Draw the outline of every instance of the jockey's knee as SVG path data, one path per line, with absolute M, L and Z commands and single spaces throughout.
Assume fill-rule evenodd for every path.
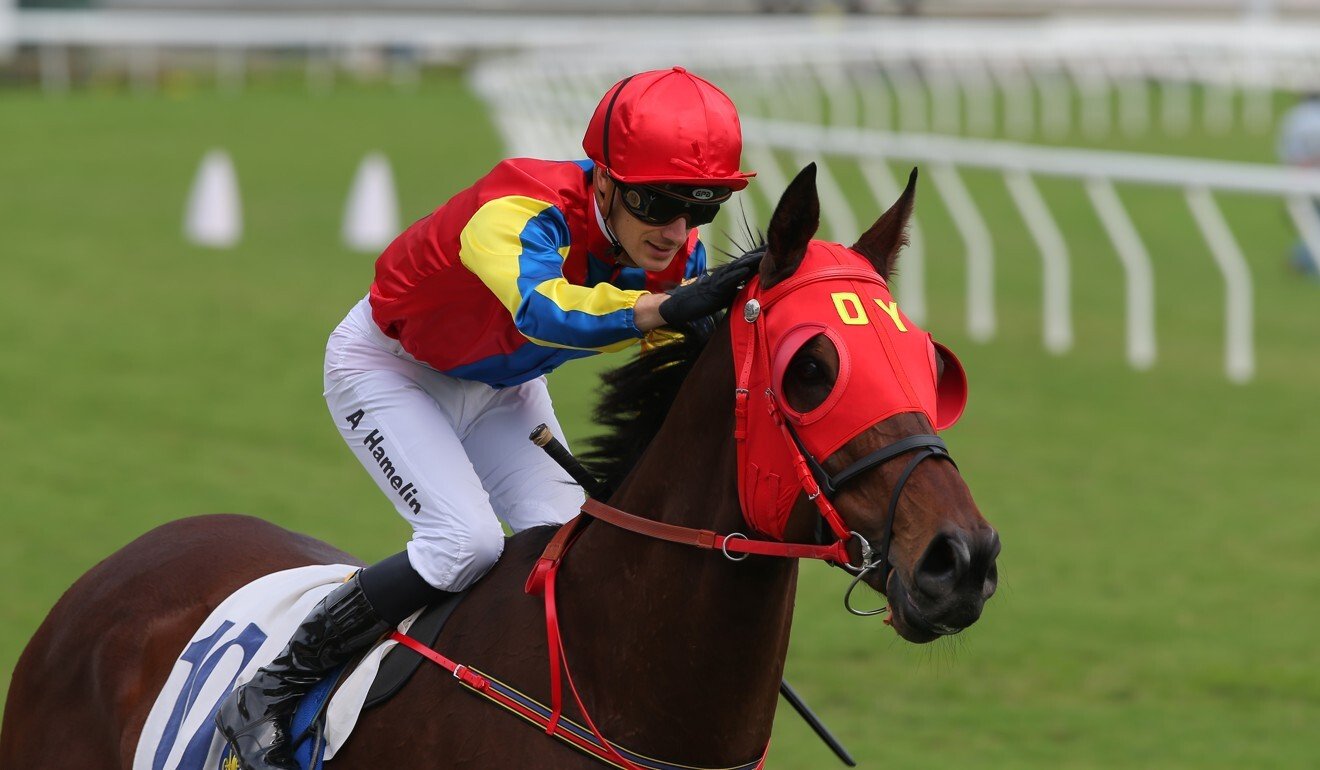
M 584 498 L 579 488 L 563 485 L 568 489 L 557 496 L 535 501 L 521 501 L 511 505 L 504 515 L 515 532 L 519 532 L 532 527 L 546 525 L 562 525 L 578 515 Z
M 447 591 L 462 591 L 482 576 L 498 561 L 504 546 L 504 533 L 492 515 L 488 520 L 462 533 L 446 532 L 432 533 L 417 531 L 407 546 L 409 560 L 416 571 L 429 583 L 436 588 Z

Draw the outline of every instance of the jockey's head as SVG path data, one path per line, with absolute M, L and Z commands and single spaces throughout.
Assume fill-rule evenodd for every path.
M 668 266 L 694 227 L 710 222 L 734 191 L 743 189 L 754 174 L 739 171 L 742 137 L 737 111 L 729 97 L 717 87 L 679 67 L 636 74 L 617 82 L 604 96 L 592 116 L 583 141 L 584 150 L 595 165 L 593 180 L 597 201 L 620 262 L 654 271 Z

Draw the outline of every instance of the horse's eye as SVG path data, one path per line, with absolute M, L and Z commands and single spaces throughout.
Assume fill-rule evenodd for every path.
M 792 367 L 795 376 L 801 381 L 808 384 L 822 382 L 825 378 L 825 369 L 816 359 L 810 356 L 803 356 L 794 361 Z

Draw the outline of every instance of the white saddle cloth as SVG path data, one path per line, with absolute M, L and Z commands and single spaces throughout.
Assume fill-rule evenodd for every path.
M 222 741 L 212 719 L 224 695 L 245 682 L 283 650 L 296 628 L 317 603 L 358 568 L 351 565 L 316 565 L 275 573 L 256 580 L 231 595 L 214 610 L 185 647 L 148 716 L 134 756 L 133 770 L 217 770 Z M 342 684 L 328 705 L 325 759 L 330 759 L 351 733 L 383 656 L 397 643 L 388 640 L 376 646 Z M 416 615 L 399 626 L 406 631 Z

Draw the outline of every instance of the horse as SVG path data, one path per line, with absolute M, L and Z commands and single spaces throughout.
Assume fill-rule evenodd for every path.
M 596 521 L 579 532 L 557 575 L 558 612 L 566 663 L 595 724 L 607 739 L 639 754 L 695 768 L 747 766 L 766 753 L 787 651 L 798 570 L 795 558 L 740 557 L 729 545 L 760 542 L 740 534 L 724 540 L 724 554 L 678 545 Z M 143 723 L 180 652 L 210 611 L 233 591 L 262 575 L 301 565 L 362 562 L 332 546 L 252 517 L 218 514 L 181 519 L 150 531 L 89 570 L 63 595 L 30 641 L 15 668 L 0 735 L 0 767 L 131 767 Z M 858 580 L 889 600 L 888 622 L 902 639 L 919 644 L 962 631 L 977 620 L 996 586 L 999 536 L 981 514 L 955 465 L 938 448 L 929 414 L 906 409 L 862 426 L 832 453 L 813 448 L 807 419 L 795 419 L 800 473 L 775 498 L 788 501 L 779 534 L 784 542 L 828 544 L 819 511 L 834 510 L 834 546 Z M 608 506 L 666 524 L 729 533 L 745 531 L 743 476 L 741 361 L 734 358 L 741 323 L 754 327 L 754 299 L 745 299 L 703 340 L 697 334 L 642 355 L 609 375 L 598 411 L 611 431 L 586 458 L 608 489 Z M 328 764 L 340 769 L 429 766 L 460 769 L 502 767 L 595 768 L 599 762 L 467 693 L 441 667 L 424 664 L 394 698 L 363 713 L 352 736 Z M 509 682 L 544 704 L 550 696 L 543 600 L 524 591 L 525 580 L 556 528 L 535 528 L 511 537 L 500 562 L 468 592 L 433 645 L 446 656 Z M 849 383 L 873 372 L 888 380 L 894 361 L 848 354 L 837 331 L 807 325 L 775 373 L 781 408 L 791 415 L 826 414 Z M 754 285 L 788 285 L 811 248 L 820 212 L 813 164 L 799 173 L 775 207 Z M 884 282 L 892 275 L 915 199 L 916 169 L 903 193 L 849 251 Z M 930 374 L 941 386 L 962 372 L 945 348 L 933 348 Z M 877 298 L 876 322 L 912 323 Z M 835 302 L 840 320 L 857 325 L 859 305 Z M 570 702 L 565 717 L 584 717 Z

